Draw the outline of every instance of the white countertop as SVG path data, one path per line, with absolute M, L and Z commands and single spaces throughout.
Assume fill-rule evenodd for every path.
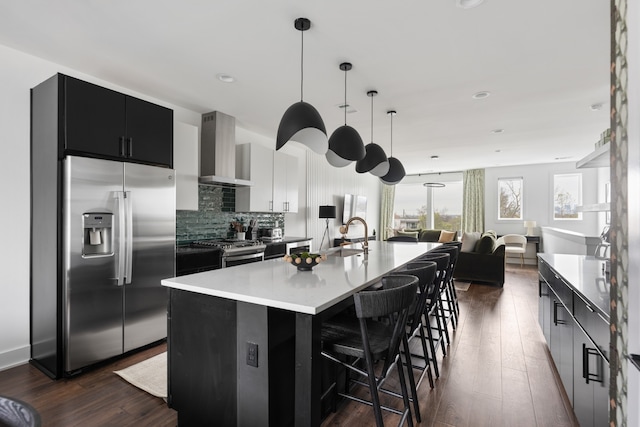
M 317 314 L 370 285 L 389 272 L 413 260 L 428 251 L 439 245 L 438 243 L 413 243 L 395 242 L 391 243 L 374 241 L 369 243 L 369 253 L 366 257 L 362 253 L 348 257 L 328 256 L 326 261 L 314 267 L 312 271 L 298 271 L 296 267 L 280 259 L 271 260 L 215 270 L 162 280 L 162 285 L 167 287 L 293 311 L 308 314 Z M 361 248 L 360 244 L 352 247 Z

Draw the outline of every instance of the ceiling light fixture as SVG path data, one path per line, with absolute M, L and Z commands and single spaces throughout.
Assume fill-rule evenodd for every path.
M 389 165 L 389 169 L 388 173 L 380 178 L 383 183 L 389 185 L 394 185 L 398 183 L 405 177 L 406 173 L 404 168 L 401 162 L 397 158 L 393 157 L 393 116 L 397 114 L 396 110 L 391 110 L 386 113 L 390 116 L 391 127 L 390 150 L 390 154 L 391 154 L 388 158 Z
M 499 134 L 504 133 L 504 129 L 494 129 L 490 132 L 494 134 Z
M 470 9 L 478 6 L 484 2 L 484 0 L 456 0 L 456 6 L 463 9 Z
M 480 91 L 478 92 L 473 94 L 472 97 L 474 99 L 478 100 L 488 98 L 486 97 L 490 96 L 490 92 L 488 91 Z
M 437 155 L 433 155 L 429 158 L 432 160 L 439 160 L 439 156 Z
M 310 104 L 303 101 L 304 66 L 304 31 L 307 31 L 311 26 L 310 20 L 306 18 L 299 18 L 294 21 L 294 26 L 301 34 L 301 100 L 288 108 L 285 112 L 280 122 L 277 133 L 276 146 L 276 150 L 280 149 L 289 141 L 296 141 L 306 146 L 318 154 L 325 154 L 328 148 L 328 144 L 325 125 L 318 111 Z
M 373 142 L 373 99 L 378 93 L 377 91 L 373 90 L 366 93 L 371 99 L 371 142 L 365 146 L 366 154 L 364 158 L 356 162 L 356 172 L 361 173 L 369 172 L 376 176 L 381 177 L 387 174 L 389 170 L 389 163 L 383 148 Z
M 424 187 L 435 188 L 441 188 L 445 187 L 445 184 L 443 183 L 432 182 L 428 182 L 423 184 Z
M 215 77 L 222 82 L 227 83 L 231 83 L 235 82 L 235 78 L 233 76 L 226 74 L 221 74 L 223 73 L 215 75 L 217 76 Z
M 345 100 L 342 108 L 344 111 L 344 125 L 337 128 L 332 134 L 328 141 L 328 149 L 325 155 L 329 164 L 336 167 L 344 167 L 355 161 L 363 159 L 366 153 L 362 139 L 357 131 L 352 127 L 346 124 L 347 111 L 349 105 L 347 102 L 347 71 L 352 70 L 352 63 L 345 62 L 340 64 L 340 70 L 344 71 L 345 79 L 345 88 L 344 92 Z

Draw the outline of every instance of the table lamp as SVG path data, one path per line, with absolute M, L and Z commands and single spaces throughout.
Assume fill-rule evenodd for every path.
M 524 221 L 524 227 L 527 228 L 527 232 L 526 235 L 529 236 L 533 236 L 533 228 L 536 227 L 536 221 L 528 220 L 526 221 Z
M 336 219 L 336 206 L 328 205 L 323 205 L 319 207 L 319 219 L 326 219 L 326 225 L 321 242 L 318 250 L 322 250 L 323 242 L 326 235 L 329 241 L 328 235 L 329 227 L 328 228 L 329 219 Z

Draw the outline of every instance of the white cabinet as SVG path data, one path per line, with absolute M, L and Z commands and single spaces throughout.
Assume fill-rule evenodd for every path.
M 174 167 L 176 171 L 176 210 L 198 210 L 198 127 L 188 124 L 180 122 L 174 122 L 174 138 L 173 151 Z
M 298 169 L 297 158 L 283 153 L 274 152 L 273 163 L 273 203 L 274 211 L 283 212 L 298 212 Z
M 298 184 L 297 175 L 298 171 L 297 158 L 286 154 L 277 152 L 261 145 L 251 144 L 242 144 L 237 146 L 236 161 L 236 171 L 237 177 L 253 181 L 254 185 L 249 187 L 236 188 L 236 211 L 241 212 L 298 212 Z

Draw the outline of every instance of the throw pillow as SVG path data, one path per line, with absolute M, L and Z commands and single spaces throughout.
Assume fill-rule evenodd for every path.
M 451 242 L 454 238 L 456 236 L 456 232 L 454 231 L 450 231 L 442 230 L 440 234 L 438 242 L 441 243 Z
M 418 237 L 418 232 L 416 231 L 398 231 L 397 234 L 397 236 L 409 236 L 413 237 L 417 239 Z
M 477 244 L 481 237 L 481 232 L 464 232 L 461 239 L 462 239 L 461 252 L 473 252 Z
M 439 238 L 440 238 L 441 230 L 432 230 L 424 229 L 420 234 L 419 240 L 423 242 L 438 242 Z
M 476 245 L 475 252 L 483 254 L 489 254 L 493 253 L 495 245 L 496 240 L 493 234 L 489 233 L 484 233 Z

